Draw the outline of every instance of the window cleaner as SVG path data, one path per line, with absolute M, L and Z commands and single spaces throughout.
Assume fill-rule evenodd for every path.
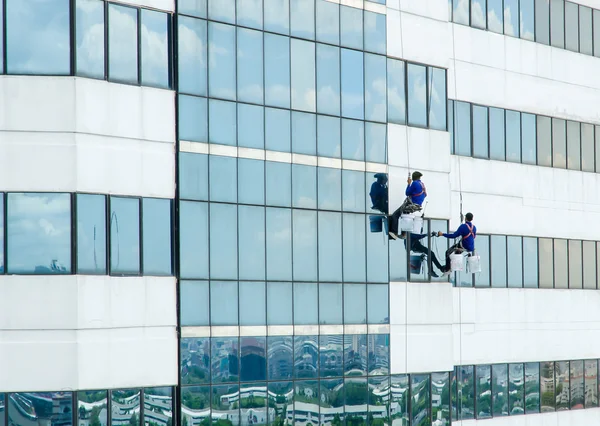
M 400 223 L 400 230 L 405 231 L 411 231 L 415 228 L 414 221 L 416 213 L 422 211 L 422 205 L 427 195 L 425 184 L 421 181 L 422 173 L 418 171 L 414 171 L 411 178 L 410 171 L 407 181 L 407 187 L 404 193 L 407 197 L 401 206 L 394 212 L 390 218 L 389 229 L 389 236 L 393 239 L 397 239 L 398 235 L 399 221 Z M 418 218 L 418 222 L 422 224 L 422 216 Z
M 477 230 L 476 226 L 472 223 L 473 217 L 472 213 L 465 214 L 465 223 L 461 224 L 454 233 L 448 233 L 438 232 L 438 237 L 445 237 L 451 239 L 461 237 L 460 241 L 449 248 L 446 252 L 446 263 L 443 270 L 444 276 L 448 275 L 453 271 L 461 271 L 463 268 L 463 255 L 466 253 L 468 257 L 473 257 L 475 249 L 475 241 Z M 472 269 L 480 269 L 478 266 L 479 262 L 478 255 L 476 258 L 468 262 L 471 266 L 471 273 L 478 272 Z
M 422 254 L 422 261 L 424 261 L 428 255 L 431 258 L 433 263 L 439 270 L 443 272 L 444 268 L 440 263 L 435 253 L 431 250 L 422 244 L 420 240 L 424 238 L 428 237 L 428 234 L 414 233 L 410 233 L 410 251 L 417 253 Z M 405 247 L 407 247 L 407 232 L 402 231 L 400 238 L 404 240 Z M 431 268 L 429 272 L 431 276 L 436 278 L 440 276 Z

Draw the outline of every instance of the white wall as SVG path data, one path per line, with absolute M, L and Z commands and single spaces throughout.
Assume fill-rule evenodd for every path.
M 0 353 L 0 365 L 11 366 L 0 370 L 0 381 L 4 391 L 24 391 L 74 389 L 93 389 L 166 385 L 177 384 L 176 290 L 174 277 L 136 277 L 72 276 L 5 276 L 0 282 Z
M 0 179 L 3 183 L 2 189 L 8 191 L 35 191 L 94 192 L 172 198 L 174 194 L 175 117 L 174 92 L 151 88 L 124 85 L 89 79 L 66 77 L 0 76 Z
M 501 417 L 497 417 L 489 419 L 461 421 L 452 421 L 452 425 L 465 426 L 474 426 L 478 425 L 485 426 L 583 426 L 600 424 L 600 407 L 593 409 L 589 409 L 538 414 L 531 414 L 519 416 Z

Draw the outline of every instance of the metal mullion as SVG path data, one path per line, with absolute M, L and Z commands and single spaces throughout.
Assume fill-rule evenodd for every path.
M 70 46 L 71 50 L 70 55 L 70 75 L 75 77 L 77 68 L 76 67 L 77 59 L 76 51 L 77 53 L 76 32 L 76 0 L 69 0 L 69 9 L 70 21 Z
M 142 22 L 142 12 L 141 14 L 142 9 L 138 8 L 136 9 L 137 17 L 137 38 L 136 42 L 137 52 L 137 84 L 141 86 L 142 80 L 142 34 L 141 30 Z
M 5 74 L 7 73 L 7 42 L 6 40 L 7 36 L 7 22 L 6 13 L 7 9 L 5 0 L 0 0 L 1 5 L 2 9 L 2 41 L 1 39 L 2 45 L 2 49 L 3 61 L 2 66 L 0 70 L 0 73 Z
M 108 275 L 112 275 L 112 196 L 107 194 L 106 199 L 106 237 L 107 251 L 108 255 L 106 260 L 107 272 Z
M 521 265 L 521 288 L 525 288 L 525 268 L 524 249 L 524 239 L 521 235 L 520 239 L 521 249 L 521 260 L 522 258 Z
M 110 59 L 109 61 L 110 55 L 110 51 L 109 28 L 110 23 L 109 20 L 109 3 L 104 1 L 104 79 L 109 80 L 110 78 Z
M 71 274 L 78 274 L 78 225 L 77 227 L 78 221 L 77 200 L 78 196 L 77 193 L 70 194 L 71 210 L 70 214 L 71 224 Z
M 139 225 L 138 234 L 139 256 L 139 263 L 138 276 L 144 276 L 143 253 L 143 212 L 143 199 L 141 196 L 138 200 L 138 221 Z
M 8 247 L 8 233 L 7 228 L 8 222 L 7 218 L 8 214 L 8 195 L 5 193 L 0 193 L 3 200 L 3 260 L 3 269 L 2 273 L 7 275 Z

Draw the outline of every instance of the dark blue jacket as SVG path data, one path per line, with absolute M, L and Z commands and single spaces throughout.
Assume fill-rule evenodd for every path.
M 415 243 L 416 243 L 422 239 L 427 237 L 429 235 L 425 234 L 418 234 L 410 233 L 411 250 Z M 407 246 L 407 241 L 408 240 L 404 239 L 404 243 L 405 249 Z
M 372 184 L 369 195 L 370 195 L 372 203 L 372 208 L 376 209 L 386 214 L 388 213 L 388 189 L 386 185 L 382 183 L 382 179 L 378 178 L 378 180 Z
M 468 251 L 472 252 L 475 248 L 475 243 L 474 245 L 477 229 L 471 222 L 466 222 L 460 225 L 456 231 L 457 232 L 443 234 L 444 237 L 452 239 L 459 237 L 462 237 L 462 246 Z M 472 228 L 472 233 L 469 227 L 470 225 Z
M 423 202 L 427 195 L 425 186 L 420 179 L 418 180 L 414 180 L 411 184 L 407 186 L 405 193 L 406 196 L 411 198 L 412 202 L 418 205 L 422 205 Z

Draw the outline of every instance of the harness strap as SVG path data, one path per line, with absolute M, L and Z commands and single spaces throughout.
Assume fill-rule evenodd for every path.
M 422 189 L 420 193 L 412 195 L 412 197 L 417 197 L 423 194 L 427 195 L 426 189 L 424 183 L 421 181 L 419 181 L 420 185 L 421 185 L 421 189 Z

